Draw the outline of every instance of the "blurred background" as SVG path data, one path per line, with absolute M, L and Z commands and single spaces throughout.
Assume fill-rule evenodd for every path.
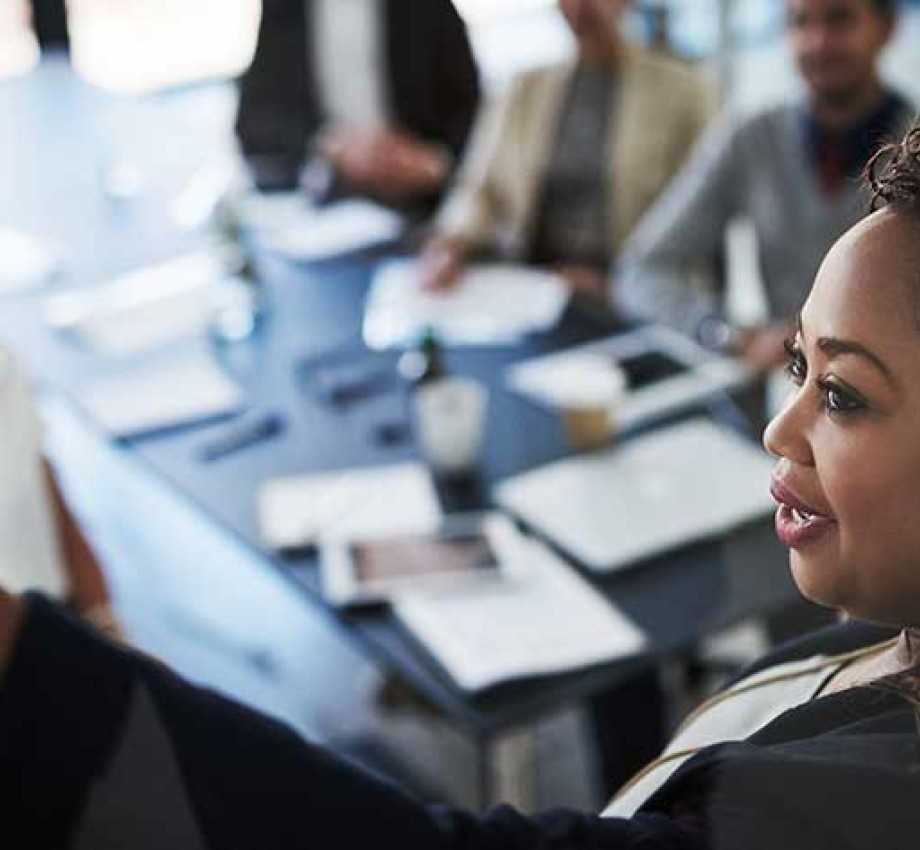
M 66 0 L 67 20 L 74 65 L 87 80 L 108 90 L 123 93 L 139 93 L 232 76 L 242 71 L 253 57 L 260 0 L 199 0 L 192 5 L 176 0 Z M 795 86 L 792 70 L 785 60 L 782 36 L 783 10 L 779 0 L 649 0 L 634 5 L 629 28 L 638 39 L 655 43 L 689 60 L 705 62 L 725 77 L 729 102 L 748 109 L 780 98 Z M 489 85 L 498 86 L 516 71 L 564 55 L 570 38 L 552 0 L 458 0 L 457 5 L 470 25 L 478 57 Z M 38 46 L 28 0 L 0 0 L 0 77 L 25 73 L 38 60 Z M 908 49 L 920 30 L 920 3 L 908 0 L 899 36 L 887 59 L 891 77 L 909 93 L 920 93 L 920 52 Z M 65 0 L 43 1 L 51 8 Z

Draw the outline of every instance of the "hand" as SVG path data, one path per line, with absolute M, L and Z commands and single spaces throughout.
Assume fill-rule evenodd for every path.
M 441 236 L 431 238 L 425 246 L 419 259 L 420 275 L 420 282 L 423 289 L 430 290 L 446 290 L 456 285 L 463 270 L 465 250 L 462 244 L 457 240 Z
M 582 296 L 601 301 L 609 301 L 609 284 L 606 275 L 589 266 L 573 265 L 556 266 L 555 272 L 562 278 L 573 295 Z
M 738 354 L 755 373 L 762 374 L 784 365 L 787 359 L 784 343 L 795 332 L 791 321 L 778 321 L 742 332 L 738 347 Z
M 0 588 L 0 679 L 3 675 L 14 652 L 23 614 L 21 601 Z
M 439 149 L 400 131 L 383 129 L 370 131 L 348 130 L 335 130 L 326 134 L 320 145 L 321 152 L 328 157 L 347 183 L 356 188 L 385 197 L 394 197 L 434 191 L 444 184 L 449 170 L 447 158 Z

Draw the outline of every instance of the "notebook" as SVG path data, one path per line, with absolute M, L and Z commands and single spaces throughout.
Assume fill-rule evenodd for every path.
M 512 478 L 496 486 L 495 501 L 591 570 L 606 573 L 688 543 L 722 534 L 739 525 L 765 516 L 775 509 L 768 488 L 774 463 L 762 449 L 738 435 L 703 419 L 696 419 L 634 439 L 604 452 L 567 459 Z
M 251 295 L 239 279 L 232 276 L 242 263 L 242 255 L 232 245 L 193 252 L 134 270 L 97 285 L 51 296 L 42 304 L 43 318 L 48 325 L 81 345 L 106 354 L 131 355 L 164 347 L 184 339 L 203 335 L 218 312 L 243 304 Z
M 646 637 L 636 625 L 540 543 L 530 539 L 518 546 L 522 561 L 515 577 L 469 587 L 409 591 L 400 595 L 392 606 L 397 617 L 459 686 L 472 693 L 513 679 L 572 671 L 640 653 L 646 645 Z
M 206 349 L 195 349 L 173 353 L 131 365 L 113 374 L 87 382 L 77 389 L 76 399 L 95 422 L 112 436 L 119 438 L 134 438 L 173 428 L 210 420 L 239 412 L 245 407 L 245 397 L 239 386 L 226 375 Z
M 263 484 L 257 495 L 257 514 L 261 537 L 267 547 L 281 551 L 301 548 L 315 544 L 326 534 L 340 538 L 435 532 L 443 520 L 437 494 L 426 467 L 416 461 L 368 469 L 350 469 L 274 479 Z
M 610 388 L 609 405 L 617 429 L 631 428 L 691 406 L 719 393 L 741 386 L 750 380 L 750 373 L 740 361 L 711 353 L 686 337 L 662 326 L 647 326 L 629 332 L 548 355 L 522 361 L 509 367 L 505 375 L 508 388 L 553 411 L 563 408 L 574 387 L 585 381 L 595 387 L 606 374 Z

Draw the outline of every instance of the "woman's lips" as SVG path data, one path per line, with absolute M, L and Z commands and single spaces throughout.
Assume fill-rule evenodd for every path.
M 773 498 L 778 504 L 775 521 L 776 532 L 781 542 L 788 547 L 797 548 L 815 541 L 825 535 L 835 523 L 833 519 L 819 513 L 796 495 L 793 491 L 778 478 L 774 478 L 771 484 L 770 491 Z

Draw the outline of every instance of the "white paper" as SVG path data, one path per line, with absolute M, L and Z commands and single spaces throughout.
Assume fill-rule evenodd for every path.
M 246 196 L 234 202 L 235 212 L 243 227 L 253 231 L 264 246 L 291 259 L 305 262 L 326 259 L 354 252 L 398 239 L 404 231 L 405 223 L 400 215 L 379 205 L 363 200 L 346 200 L 319 207 L 311 206 L 303 195 L 283 193 L 264 195 L 254 194 Z
M 636 330 L 555 353 L 519 362 L 509 367 L 505 377 L 509 388 L 554 411 L 564 408 L 572 397 L 607 385 L 608 400 L 615 428 L 630 428 L 698 403 L 714 395 L 743 385 L 750 380 L 750 372 L 741 361 L 713 354 L 682 335 L 661 326 L 647 326 Z M 625 389 L 625 377 L 620 362 L 640 354 L 657 352 L 686 367 L 683 372 L 637 389 Z
M 243 261 L 237 249 L 229 247 L 200 251 L 132 271 L 100 285 L 56 295 L 44 300 L 43 313 L 46 323 L 56 330 L 72 336 L 78 343 L 107 354 L 138 354 L 204 333 L 217 312 L 252 298 L 245 285 L 231 274 Z
M 775 509 L 768 488 L 774 463 L 763 450 L 741 437 L 706 420 L 697 420 L 653 432 L 604 453 L 569 459 L 509 479 L 496 488 L 496 501 L 592 570 L 607 572 L 686 543 L 719 535 L 742 523 L 767 515 Z
M 452 588 L 430 591 L 411 591 L 400 595 L 393 606 L 397 615 L 426 647 L 461 688 L 472 692 L 515 678 L 569 671 L 637 654 L 647 644 L 644 635 L 633 623 L 545 547 L 531 540 L 519 545 L 523 576 L 468 588 Z
M 236 412 L 243 408 L 245 400 L 240 387 L 226 375 L 206 350 L 196 350 L 173 354 L 125 369 L 117 374 L 89 382 L 78 389 L 77 400 L 95 421 L 114 437 L 133 437 L 171 427 L 189 424 Z
M 49 244 L 36 236 L 21 230 L 0 226 L 0 294 L 26 291 L 46 284 L 61 271 L 61 258 L 55 249 Z
M 451 344 L 488 345 L 513 343 L 528 333 L 552 328 L 559 320 L 569 298 L 568 289 L 557 275 L 523 267 L 494 264 L 473 265 L 469 267 L 455 286 L 446 291 L 428 292 L 420 287 L 418 260 L 398 260 L 382 264 L 375 275 L 367 301 L 363 328 L 364 340 L 370 348 L 383 349 L 415 345 L 427 326 L 432 327 L 444 341 Z
M 315 543 L 323 536 L 350 538 L 434 532 L 440 526 L 442 515 L 438 498 L 427 469 L 419 463 L 411 462 L 376 468 L 347 470 L 277 479 L 264 483 L 257 496 L 257 511 L 261 536 L 266 545 L 275 550 L 293 549 Z

